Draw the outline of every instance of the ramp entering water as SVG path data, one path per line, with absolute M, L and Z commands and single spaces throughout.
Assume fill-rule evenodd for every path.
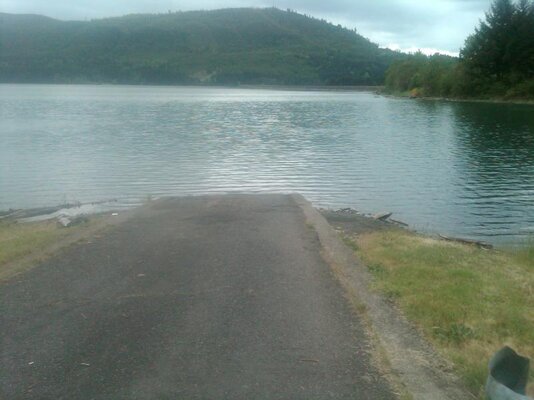
M 1 355 L 0 394 L 9 399 L 75 398 L 80 399 L 154 399 L 173 398 L 196 399 L 395 399 L 385 381 L 370 363 L 369 343 L 360 322 L 351 311 L 340 288 L 322 259 L 315 231 L 306 225 L 302 212 L 290 195 L 263 195 L 259 196 L 225 196 L 169 199 L 155 202 L 106 234 L 67 250 L 28 273 L 4 285 L 0 301 L 2 350 Z

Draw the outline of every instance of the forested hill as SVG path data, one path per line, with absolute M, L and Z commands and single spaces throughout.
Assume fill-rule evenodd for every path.
M 0 14 L 0 82 L 94 82 L 170 84 L 267 84 L 320 85 L 374 85 L 383 83 L 385 71 L 394 59 L 401 56 L 397 53 L 382 49 L 354 31 L 294 12 L 272 8 L 262 9 L 243 8 L 147 15 L 139 14 L 121 17 L 87 21 L 61 21 L 41 16 L 31 15 Z

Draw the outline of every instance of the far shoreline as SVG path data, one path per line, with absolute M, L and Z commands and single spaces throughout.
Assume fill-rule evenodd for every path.
M 413 97 L 406 93 L 404 94 L 389 93 L 381 91 L 377 91 L 379 95 L 389 98 L 414 100 L 433 101 L 458 102 L 459 103 L 476 103 L 499 104 L 529 105 L 530 106 L 534 105 L 534 99 L 530 100 L 511 99 L 495 98 L 483 99 L 485 98 L 459 98 L 449 97 L 415 96 Z
M 15 85 L 28 86 L 32 85 L 49 86 L 81 86 L 136 87 L 180 88 L 199 89 L 238 89 L 251 90 L 284 91 L 319 92 L 366 92 L 393 99 L 401 99 L 463 103 L 511 104 L 518 105 L 526 105 L 530 106 L 534 105 L 534 99 L 530 100 L 491 98 L 487 99 L 481 98 L 464 98 L 425 96 L 420 96 L 412 97 L 406 93 L 391 93 L 385 92 L 385 86 L 381 85 L 281 85 L 244 84 L 242 85 L 218 85 L 196 84 L 166 84 L 144 83 L 120 83 L 88 82 L 0 82 L 0 85 Z
M 0 85 L 19 85 L 66 86 L 108 86 L 119 87 L 123 86 L 132 87 L 151 87 L 174 88 L 188 88 L 211 89 L 240 89 L 263 90 L 296 91 L 341 91 L 374 92 L 378 94 L 384 89 L 384 86 L 378 85 L 292 85 L 274 84 L 270 85 L 254 84 L 219 85 L 197 84 L 167 84 L 145 83 L 123 83 L 101 82 L 0 82 Z

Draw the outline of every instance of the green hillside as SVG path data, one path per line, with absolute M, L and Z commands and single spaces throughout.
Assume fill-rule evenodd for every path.
M 400 54 L 379 47 L 354 31 L 294 12 L 272 8 L 264 9 L 243 8 L 208 11 L 181 12 L 155 15 L 130 15 L 122 17 L 88 21 L 61 21 L 41 16 L 0 14 L 0 82 L 89 82 L 179 84 L 286 84 L 337 85 L 374 85 L 383 83 L 385 70 Z

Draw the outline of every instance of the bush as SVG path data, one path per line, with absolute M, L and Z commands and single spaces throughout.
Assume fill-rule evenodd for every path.
M 534 79 L 531 79 L 518 84 L 514 86 L 506 92 L 506 98 L 512 99 L 517 98 L 534 98 Z

